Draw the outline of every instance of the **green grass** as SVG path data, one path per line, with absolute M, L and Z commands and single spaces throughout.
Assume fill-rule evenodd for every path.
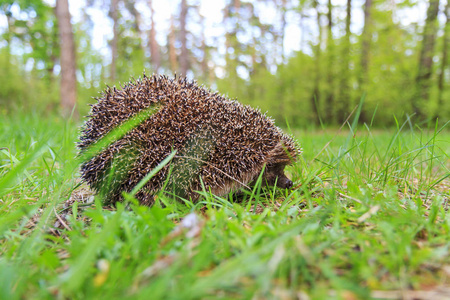
M 78 126 L 58 119 L 2 115 L 0 125 L 0 279 L 0 299 L 123 299 L 216 299 L 309 299 L 344 299 L 399 298 L 442 291 L 450 286 L 450 218 L 447 213 L 450 194 L 450 128 L 427 130 L 400 124 L 397 130 L 374 130 L 364 127 L 353 133 L 350 129 L 317 131 L 292 130 L 304 149 L 302 160 L 288 170 L 295 182 L 295 189 L 288 192 L 257 189 L 240 202 L 215 197 L 207 193 L 196 203 L 175 201 L 161 194 L 152 208 L 132 204 L 118 204 L 116 208 L 102 207 L 98 197 L 93 201 L 90 193 L 84 185 L 80 185 L 75 145 L 78 133 Z

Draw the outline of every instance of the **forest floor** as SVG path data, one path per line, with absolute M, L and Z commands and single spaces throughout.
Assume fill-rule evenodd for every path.
M 80 182 L 76 154 L 78 125 L 61 121 L 57 118 L 17 117 L 2 116 L 0 142 L 0 299 L 142 299 L 424 299 L 450 299 L 450 176 L 450 126 L 433 130 L 423 130 L 407 125 L 388 130 L 373 130 L 362 126 L 356 133 L 349 128 L 320 130 L 293 130 L 304 151 L 299 162 L 287 170 L 295 183 L 291 191 L 271 190 L 256 188 L 237 201 L 215 197 L 204 192 L 199 202 L 178 202 L 160 193 L 153 207 L 143 207 L 131 202 L 110 207 L 102 206 L 101 200 Z

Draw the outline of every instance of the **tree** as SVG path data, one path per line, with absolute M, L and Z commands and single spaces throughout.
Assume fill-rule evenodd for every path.
M 69 10 L 68 0 L 56 0 L 56 16 L 58 21 L 58 25 L 60 37 L 60 55 L 61 77 L 61 82 L 60 91 L 62 111 L 63 115 L 67 118 L 74 111 L 74 118 L 78 118 L 77 112 L 75 108 L 77 95 L 76 88 L 77 81 L 76 80 L 76 65 L 75 48 L 73 32 L 71 22 L 71 18 Z
M 326 86 L 325 107 L 325 118 L 326 122 L 330 124 L 334 123 L 333 117 L 334 117 L 335 106 L 334 95 L 334 43 L 332 31 L 333 27 L 332 14 L 332 5 L 331 0 L 328 0 L 327 9 L 328 7 L 327 18 L 328 22 L 327 27 L 327 82 Z
M 180 71 L 181 75 L 186 76 L 189 69 L 189 54 L 187 46 L 187 30 L 186 25 L 188 9 L 187 0 L 181 0 L 180 24 L 180 40 L 181 44 L 180 65 Z
M 433 59 L 435 43 L 435 39 L 437 31 L 437 17 L 439 9 L 439 0 L 430 0 L 427 12 L 427 16 L 423 33 L 422 47 L 421 49 L 419 61 L 419 68 L 416 80 L 418 91 L 412 102 L 414 111 L 416 113 L 419 120 L 423 120 L 425 117 L 424 104 L 426 105 L 429 101 L 429 95 L 431 83 L 431 79 L 433 64 Z
M 212 78 L 210 78 L 210 71 L 208 66 L 209 56 L 209 49 L 206 43 L 206 37 L 205 33 L 206 29 L 205 21 L 205 17 L 199 13 L 201 29 L 201 48 L 202 56 L 200 64 L 201 76 L 203 79 L 203 81 L 207 81 Z
M 442 52 L 441 65 L 439 77 L 438 82 L 438 110 L 435 117 L 440 117 L 442 114 L 442 110 L 444 102 L 443 97 L 445 87 L 444 83 L 445 75 L 446 68 L 448 67 L 448 53 L 449 49 L 448 48 L 450 44 L 450 1 L 448 0 L 445 9 L 444 13 L 446 17 L 446 22 L 442 39 L 443 39 L 443 45 Z
M 118 19 L 118 4 L 119 0 L 111 0 L 110 13 L 110 17 L 112 18 L 113 22 L 113 38 L 111 42 L 111 68 L 110 73 L 111 71 L 110 77 L 112 81 L 115 81 L 117 76 L 116 68 L 118 53 L 118 26 L 119 28 Z
M 358 78 L 359 94 L 358 96 L 361 97 L 367 90 L 367 83 L 369 76 L 369 56 L 371 47 L 372 35 L 372 0 L 366 0 L 364 7 L 364 26 L 362 36 L 360 64 L 360 70 Z M 364 107 L 361 107 L 360 120 L 363 123 L 367 121 L 366 113 Z
M 274 5 L 280 9 L 280 25 L 279 34 L 277 34 L 277 42 L 279 45 L 281 60 L 281 62 L 284 62 L 285 58 L 284 42 L 285 38 L 285 32 L 287 24 L 286 18 L 287 8 L 287 0 L 274 0 Z
M 156 40 L 156 33 L 154 17 L 155 14 L 153 8 L 152 4 L 152 0 L 148 0 L 148 5 L 150 9 L 151 13 L 150 17 L 151 27 L 149 31 L 149 41 L 150 59 L 153 69 L 155 73 L 158 73 L 159 69 L 161 65 L 160 50 L 160 48 Z
M 170 31 L 168 37 L 169 64 L 171 70 L 174 74 L 178 69 L 178 63 L 176 49 L 175 45 L 176 41 L 176 35 L 174 23 L 174 17 L 172 14 L 171 18 L 170 27 Z
M 133 20 L 134 18 L 133 26 L 134 24 L 134 29 L 138 36 L 140 37 L 141 35 L 141 29 L 142 19 L 141 14 L 137 8 L 136 9 L 136 4 L 137 4 L 136 0 L 128 0 L 124 1 L 125 6 L 132 16 Z M 151 0 L 149 0 L 150 2 L 151 5 Z
M 341 55 L 342 57 L 342 61 L 340 73 L 340 82 L 339 87 L 338 102 L 336 106 L 337 110 L 337 114 L 336 114 L 338 123 L 342 123 L 344 122 L 349 111 L 348 112 L 351 97 L 349 80 L 350 82 L 350 59 L 351 55 L 350 51 L 351 47 L 350 40 L 351 32 L 350 28 L 351 22 L 351 16 L 352 2 L 351 0 L 347 0 L 346 10 L 345 29 L 345 34 L 343 42 Z
M 320 67 L 321 52 L 322 34 L 322 27 L 320 19 L 321 18 L 321 14 L 318 7 L 319 3 L 318 0 L 313 0 L 313 8 L 315 9 L 317 16 L 316 21 L 318 29 L 318 40 L 317 44 L 314 48 L 315 67 L 314 86 L 313 91 L 310 99 L 311 107 L 314 110 L 310 113 L 314 114 L 313 121 L 314 119 L 317 125 L 319 118 L 319 112 L 317 107 L 317 103 L 320 99 L 320 80 L 321 76 Z
M 228 88 L 233 91 L 238 91 L 239 87 L 239 77 L 237 73 L 237 68 L 239 64 L 239 58 L 242 48 L 239 42 L 238 37 L 239 27 L 241 24 L 241 19 L 240 21 L 241 14 L 239 13 L 241 6 L 240 0 L 228 0 L 225 5 L 223 19 L 223 24 L 225 24 L 225 69 L 226 73 Z M 251 69 L 250 72 L 254 72 Z

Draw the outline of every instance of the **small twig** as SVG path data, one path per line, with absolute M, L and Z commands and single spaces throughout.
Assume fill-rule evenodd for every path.
M 343 197 L 354 201 L 361 204 L 363 203 L 358 199 L 352 197 L 339 192 L 338 193 L 339 195 Z
M 450 291 L 448 287 L 442 286 L 443 287 L 438 287 L 431 290 L 390 290 L 392 291 L 375 290 L 371 292 L 371 296 L 378 299 L 433 299 L 438 300 L 449 299 L 450 295 Z
M 71 231 L 71 229 L 62 219 L 58 214 L 54 206 L 53 210 L 54 208 L 54 212 L 57 218 L 61 223 L 67 230 Z
M 357 222 L 360 223 L 364 222 L 367 219 L 376 213 L 380 208 L 380 206 L 378 205 L 376 205 L 372 207 L 365 213 L 357 219 Z
M 79 203 L 77 207 L 79 208 L 81 207 L 85 207 L 95 205 L 94 201 L 89 203 Z M 72 209 L 73 205 L 72 203 L 72 205 L 67 207 L 60 210 L 59 213 L 61 213 L 67 210 Z

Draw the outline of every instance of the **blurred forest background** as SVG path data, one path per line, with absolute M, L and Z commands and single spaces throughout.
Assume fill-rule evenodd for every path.
M 365 101 L 359 122 L 383 127 L 392 125 L 411 116 L 416 123 L 438 119 L 445 122 L 450 119 L 450 72 L 448 55 L 450 43 L 450 1 L 440 0 L 421 1 L 337 0 L 228 0 L 219 1 L 197 0 L 176 0 L 166 1 L 171 16 L 166 20 L 167 26 L 162 26 L 154 0 L 86 0 L 74 19 L 74 4 L 80 1 L 56 0 L 0 0 L 0 116 L 20 110 L 50 116 L 60 112 L 67 117 L 73 110 L 75 118 L 87 114 L 93 100 L 106 85 L 118 85 L 145 73 L 182 74 L 243 103 L 259 107 L 275 118 L 280 125 L 287 124 L 298 128 L 322 124 L 333 125 L 341 124 L 365 94 Z M 220 17 L 212 24 L 204 5 L 208 2 L 220 6 Z M 93 28 L 110 27 L 104 47 L 95 47 L 95 41 L 102 38 Z M 413 11 L 420 11 L 419 18 L 411 22 L 402 22 Z M 293 33 L 299 35 L 299 39 L 292 39 Z M 293 40 L 298 43 L 292 48 Z

